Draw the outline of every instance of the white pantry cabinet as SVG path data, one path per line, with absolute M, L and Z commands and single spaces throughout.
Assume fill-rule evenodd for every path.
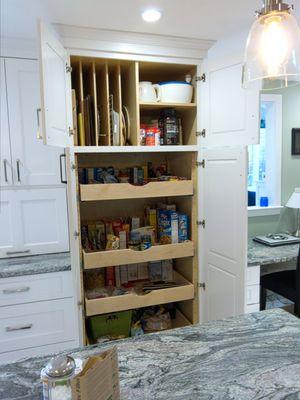
M 88 219 L 102 216 L 103 209 L 82 204 L 78 190 L 78 165 L 98 165 L 99 161 L 112 157 L 110 162 L 132 155 L 132 159 L 141 155 L 159 158 L 161 153 L 166 153 L 169 160 L 180 160 L 178 153 L 189 160 L 192 153 L 196 156 L 198 173 L 197 183 L 192 201 L 177 200 L 190 213 L 194 257 L 197 256 L 196 269 L 187 262 L 179 265 L 177 270 L 194 285 L 194 299 L 179 303 L 179 308 L 191 323 L 197 322 L 191 316 L 190 305 L 198 307 L 199 322 L 244 313 L 247 258 L 247 187 L 246 183 L 247 169 L 246 145 L 258 142 L 259 124 L 259 91 L 248 92 L 241 90 L 241 60 L 229 59 L 212 62 L 208 59 L 203 63 L 208 49 L 212 44 L 207 41 L 195 42 L 184 39 L 175 41 L 168 37 L 139 38 L 126 34 L 121 42 L 113 33 L 61 26 L 61 37 L 40 23 L 40 59 L 43 126 L 44 144 L 67 147 L 68 200 L 70 228 L 72 269 L 77 283 L 78 323 L 82 342 L 85 343 L 85 317 L 101 313 L 100 301 L 85 302 L 82 286 L 82 267 L 85 268 L 86 254 L 81 250 L 80 235 L 80 209 Z M 195 91 L 194 103 L 189 106 L 173 105 L 183 116 L 183 144 L 176 146 L 144 147 L 139 145 L 139 118 L 149 111 L 155 116 L 160 107 L 172 107 L 172 103 L 153 106 L 138 102 L 138 81 L 143 80 L 182 80 L 187 72 L 192 74 Z M 111 78 L 122 95 L 122 101 L 129 107 L 131 128 L 130 133 L 131 146 L 111 146 L 108 124 L 101 146 L 74 146 L 75 135 L 72 118 L 72 87 L 77 90 L 76 95 L 83 99 L 85 85 L 94 87 L 93 93 L 95 104 L 102 102 L 101 109 L 107 106 Z M 124 40 L 135 45 L 127 45 L 124 53 Z M 98 253 L 98 264 L 103 259 L 102 255 Z M 103 90 L 96 90 L 99 81 Z M 182 160 L 176 165 L 188 165 Z
M 37 137 L 40 116 L 39 75 L 37 59 L 1 58 L 1 147 L 0 174 L 1 180 L 0 203 L 0 257 L 11 257 L 65 251 L 69 249 L 68 238 L 66 197 L 66 189 L 61 180 L 61 155 L 63 151 L 56 147 L 46 148 Z

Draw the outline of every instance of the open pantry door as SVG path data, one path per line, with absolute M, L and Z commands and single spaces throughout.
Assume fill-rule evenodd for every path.
M 201 193 L 199 203 L 199 214 L 205 223 L 200 226 L 199 239 L 199 287 L 200 321 L 202 322 L 236 315 L 244 313 L 245 287 L 245 276 L 247 264 L 247 189 L 247 147 L 221 148 L 205 149 L 201 152 L 206 164 L 199 174 L 199 192 Z
M 201 130 L 205 130 L 205 137 L 201 139 L 201 145 L 206 147 L 237 146 L 244 146 L 259 143 L 260 98 L 260 92 L 259 87 L 253 90 L 246 90 L 242 88 L 242 63 L 239 56 L 226 58 L 215 60 L 207 59 L 201 67 L 203 81 L 198 86 L 198 90 L 201 101 L 201 111 L 200 124 Z
M 52 31 L 39 20 L 40 56 L 39 54 L 40 64 L 41 92 L 42 131 L 44 144 L 62 147 L 66 147 L 73 144 L 73 139 L 72 134 L 73 130 L 72 113 L 71 80 L 70 58 L 62 44 Z M 38 119 L 39 121 L 39 110 L 37 110 Z

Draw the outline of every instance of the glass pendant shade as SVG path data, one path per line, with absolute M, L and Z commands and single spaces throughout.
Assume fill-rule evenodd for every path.
M 262 15 L 254 22 L 250 31 L 246 45 L 245 58 L 243 69 L 242 83 L 244 88 L 256 87 L 261 83 L 260 89 L 277 89 L 300 84 L 300 30 L 296 20 L 290 12 L 286 11 L 272 11 L 272 12 Z

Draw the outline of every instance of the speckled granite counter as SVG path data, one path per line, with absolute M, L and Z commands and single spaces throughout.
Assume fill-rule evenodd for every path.
M 6 278 L 27 275 L 31 275 L 47 273 L 64 271 L 71 270 L 70 252 L 65 253 L 58 253 L 52 254 L 31 256 L 0 259 L 0 278 Z
M 276 309 L 227 319 L 196 326 L 176 329 L 159 334 L 146 335 L 137 339 L 131 339 L 115 342 L 118 348 L 122 400 L 215 400 L 300 399 L 300 321 L 282 310 Z M 0 366 L 0 399 L 41 400 L 41 386 L 39 382 L 39 372 L 49 357 L 28 359 L 14 364 Z M 84 358 L 111 346 L 101 345 L 78 350 L 70 354 Z
M 296 261 L 299 249 L 299 244 L 278 246 L 276 247 L 271 247 L 255 242 L 250 238 L 248 242 L 248 266 L 263 265 L 278 263 L 293 261 Z

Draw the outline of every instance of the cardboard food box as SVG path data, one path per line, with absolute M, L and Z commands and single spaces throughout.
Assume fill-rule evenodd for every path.
M 158 239 L 161 244 L 173 244 L 178 243 L 178 215 L 176 211 L 159 209 L 158 212 Z
M 112 348 L 112 349 L 98 355 L 93 356 L 88 359 L 85 364 L 82 371 L 72 379 L 71 383 L 72 395 L 72 400 L 120 400 L 120 389 L 118 365 L 117 347 Z

